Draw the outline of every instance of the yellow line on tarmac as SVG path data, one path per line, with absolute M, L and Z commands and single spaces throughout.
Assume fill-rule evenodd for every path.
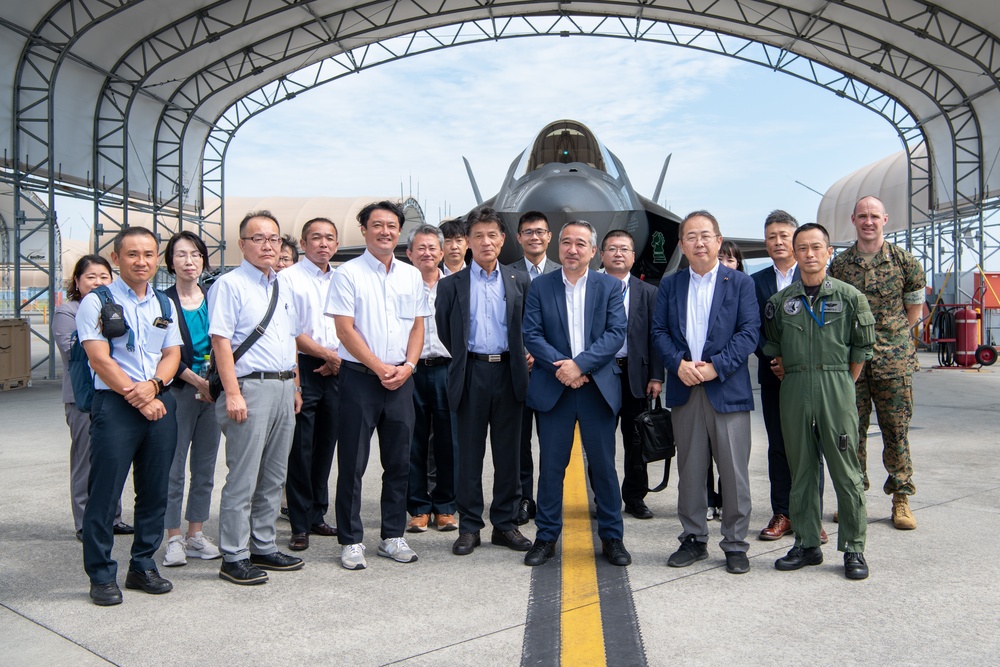
M 568 666 L 606 666 L 605 651 L 595 558 L 595 552 L 579 428 L 577 427 L 570 459 L 565 475 L 563 505 L 561 620 L 561 664 Z

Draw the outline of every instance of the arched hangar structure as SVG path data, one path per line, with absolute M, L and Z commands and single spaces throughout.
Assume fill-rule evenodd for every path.
M 1 91 L 10 104 L 0 106 L 1 178 L 14 186 L 14 289 L 18 290 L 21 265 L 49 270 L 50 288 L 38 296 L 54 302 L 56 257 L 50 252 L 46 268 L 19 251 L 30 237 L 47 233 L 55 221 L 55 194 L 69 194 L 94 201 L 95 246 L 104 246 L 131 211 L 153 212 L 157 232 L 163 237 L 182 227 L 196 228 L 220 249 L 222 211 L 204 207 L 206 199 L 224 201 L 225 157 L 229 140 L 249 117 L 311 88 L 386 61 L 461 44 L 525 36 L 601 36 L 685 46 L 751 61 L 820 85 L 883 116 L 897 129 L 909 163 L 909 241 L 917 227 L 934 230 L 923 245 L 929 269 L 953 261 L 961 271 L 964 245 L 981 265 L 991 239 L 984 229 L 984 210 L 995 208 L 1000 172 L 993 168 L 1000 153 L 1000 39 L 1000 14 L 993 0 L 438 0 L 38 0 L 2 0 L 0 18 Z

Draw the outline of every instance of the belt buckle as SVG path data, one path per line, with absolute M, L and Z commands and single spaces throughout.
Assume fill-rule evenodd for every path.
M 492 354 L 488 355 L 488 362 L 493 363 L 498 363 L 502 361 L 502 358 L 500 354 Z

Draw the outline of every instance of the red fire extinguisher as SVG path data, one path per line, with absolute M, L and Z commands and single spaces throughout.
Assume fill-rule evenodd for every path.
M 969 307 L 958 308 L 955 314 L 956 330 L 956 345 L 955 360 L 958 366 L 971 367 L 976 363 L 976 352 L 979 345 L 979 332 L 978 323 L 979 313 Z

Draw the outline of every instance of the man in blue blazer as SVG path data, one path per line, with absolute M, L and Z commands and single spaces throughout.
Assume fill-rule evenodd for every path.
M 535 361 L 529 382 L 526 405 L 535 410 L 539 428 L 540 449 L 535 542 L 525 557 L 525 565 L 543 565 L 555 552 L 555 543 L 562 530 L 562 505 L 564 478 L 573 445 L 575 424 L 579 422 L 583 448 L 586 453 L 597 506 L 598 531 L 604 555 L 613 565 L 629 565 L 632 560 L 622 541 L 621 497 L 615 465 L 615 419 L 621 405 L 621 387 L 614 359 L 625 340 L 627 325 L 623 304 L 621 280 L 588 270 L 597 250 L 597 232 L 591 224 L 584 221 L 572 221 L 563 226 L 559 236 L 559 255 L 563 269 L 537 278 L 528 292 L 524 319 L 524 345 Z
M 705 474 L 711 456 L 716 461 L 724 499 L 720 545 L 726 556 L 727 571 L 737 575 L 749 571 L 747 534 L 751 510 L 748 468 L 750 449 L 750 413 L 754 402 L 747 361 L 758 345 L 760 321 L 753 281 L 747 274 L 727 268 L 717 260 L 722 238 L 716 218 L 706 211 L 697 211 L 686 216 L 679 230 L 680 246 L 691 267 L 667 277 L 660 283 L 653 323 L 653 339 L 669 374 L 662 396 L 664 404 L 672 409 L 678 466 L 678 513 L 682 526 L 680 549 L 668 559 L 669 566 L 682 567 L 707 558 L 708 531 Z

